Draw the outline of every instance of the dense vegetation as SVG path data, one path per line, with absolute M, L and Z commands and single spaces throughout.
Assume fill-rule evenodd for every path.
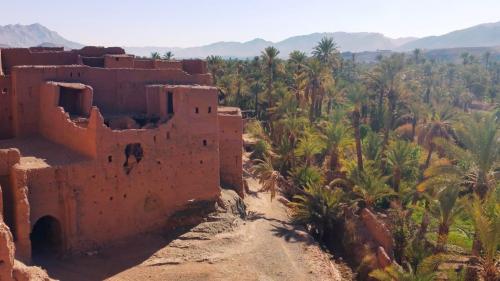
M 500 206 L 499 196 L 500 170 L 499 119 L 500 63 L 491 61 L 488 53 L 480 58 L 464 53 L 460 65 L 427 60 L 418 49 L 410 54 L 394 54 L 389 57 L 380 57 L 376 64 L 358 64 L 354 55 L 351 60 L 341 59 L 334 40 L 324 37 L 309 55 L 295 50 L 286 60 L 279 58 L 279 49 L 267 47 L 260 57 L 246 60 L 225 59 L 215 56 L 208 57 L 209 68 L 220 91 L 222 104 L 241 107 L 251 119 L 246 128 L 257 141 L 252 157 L 257 162 L 253 170 L 273 195 L 279 190 L 291 200 L 290 207 L 297 222 L 302 223 L 321 240 L 334 233 L 346 210 L 357 212 L 366 208 L 377 214 L 387 214 L 395 242 L 395 258 L 398 265 L 374 271 L 370 275 L 380 280 L 435 280 L 435 269 L 445 255 L 473 256 L 469 261 L 481 270 L 457 272 L 450 279 L 470 279 L 499 280 Z

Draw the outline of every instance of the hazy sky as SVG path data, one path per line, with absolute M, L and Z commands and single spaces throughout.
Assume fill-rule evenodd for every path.
M 436 35 L 482 23 L 500 21 L 500 0 L 250 0 L 85 0 L 81 1 L 55 0 L 0 0 L 0 25 L 20 23 L 27 24 L 38 22 L 57 32 L 68 39 L 86 44 L 103 45 L 150 46 L 192 46 L 221 41 L 246 41 L 255 38 L 278 41 L 291 36 L 320 32 L 347 31 L 366 31 L 379 32 L 392 37 Z

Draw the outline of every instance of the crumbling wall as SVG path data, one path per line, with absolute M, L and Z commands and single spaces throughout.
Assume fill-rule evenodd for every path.
M 217 116 L 216 111 L 208 112 L 208 108 L 217 108 L 217 89 L 212 87 L 170 86 L 156 86 L 162 91 L 173 93 L 175 113 L 169 121 L 154 129 L 126 130 L 114 131 L 104 125 L 100 113 L 96 127 L 96 137 L 98 141 L 95 160 L 72 163 L 68 165 L 57 167 L 47 167 L 29 170 L 27 174 L 27 184 L 30 188 L 29 199 L 31 206 L 31 228 L 40 217 L 49 215 L 57 219 L 63 227 L 64 250 L 68 252 L 80 252 L 119 239 L 158 229 L 170 224 L 168 218 L 178 211 L 205 203 L 215 202 L 219 194 L 219 166 Z M 140 156 L 127 148 L 132 144 L 140 148 Z
M 18 161 L 6 169 L 12 191 L 15 227 L 13 231 L 19 259 L 29 262 L 31 251 L 29 233 L 39 219 L 48 216 L 60 223 L 63 250 L 69 252 L 79 252 L 120 239 L 168 226 L 172 226 L 179 221 L 170 219 L 183 210 L 213 205 L 220 193 L 220 143 L 219 118 L 217 113 L 218 93 L 217 88 L 197 85 L 212 85 L 211 75 L 207 74 L 204 63 L 194 61 L 186 63 L 160 61 L 153 69 L 133 68 L 95 68 L 82 65 L 60 66 L 17 66 L 12 68 L 12 114 L 14 135 L 20 137 L 35 137 L 47 143 L 51 148 L 67 155 L 62 163 L 55 161 L 50 154 L 30 154 Z M 62 81 L 90 85 L 93 90 L 93 106 L 88 121 L 83 125 L 63 111 L 56 102 L 59 83 L 45 81 Z M 104 124 L 104 115 L 132 116 L 154 111 L 147 108 L 158 102 L 156 111 L 164 118 L 147 129 L 113 130 Z M 109 51 L 119 54 L 123 49 L 89 48 L 71 52 L 86 57 L 98 57 Z M 234 125 L 229 125 L 236 135 L 239 129 L 241 142 L 241 113 L 235 120 L 232 116 L 223 119 Z M 154 92 L 158 99 L 148 102 L 148 91 Z M 169 112 L 167 98 L 171 92 L 173 110 Z M 237 137 L 231 137 L 231 147 L 236 148 Z M 241 160 L 241 143 L 237 151 Z M 239 174 L 241 181 L 241 162 Z
M 94 93 L 94 103 L 103 114 L 146 114 L 146 102 L 145 85 L 157 83 L 170 84 L 192 84 L 211 85 L 211 76 L 207 74 L 190 75 L 178 69 L 163 69 L 159 70 L 137 69 L 116 69 L 92 68 L 85 66 L 60 66 L 56 67 L 46 66 L 38 67 L 14 67 L 12 74 L 12 86 L 15 90 L 13 97 L 13 130 L 15 136 L 27 136 L 35 134 L 38 130 L 38 125 L 40 97 L 39 90 L 41 84 L 46 81 L 56 81 L 77 82 L 92 86 Z
M 244 192 L 242 176 L 242 156 L 243 142 L 242 138 L 243 132 L 243 124 L 241 112 L 238 108 L 219 108 L 218 112 L 219 132 L 220 171 L 221 183 L 222 187 L 234 189 L 242 198 L 244 196 Z
M 65 84 L 52 82 L 48 82 L 41 85 L 40 90 L 40 107 L 39 130 L 40 134 L 53 142 L 61 144 L 75 151 L 92 158 L 96 156 L 96 124 L 99 114 L 97 109 L 91 112 L 88 121 L 84 121 L 86 126 L 81 126 L 72 121 L 68 113 L 64 112 L 64 109 L 58 106 L 60 86 Z M 84 114 L 88 111 L 92 102 L 92 88 L 84 85 L 80 85 L 84 93 L 82 94 L 87 96 L 84 102 Z
M 30 223 L 30 205 L 28 199 L 28 194 L 27 175 L 26 170 L 18 168 L 20 164 L 16 164 L 11 169 L 11 183 L 13 192 L 14 212 L 14 220 L 15 228 L 13 232 L 15 239 L 16 252 L 15 255 L 16 259 L 29 264 L 31 260 L 31 249 L 30 234 L 31 230 Z
M 14 264 L 14 253 L 15 249 L 12 237 L 10 230 L 7 226 L 3 221 L 1 214 L 0 216 L 0 280 L 4 280 L 8 281 L 12 280 L 12 272 Z

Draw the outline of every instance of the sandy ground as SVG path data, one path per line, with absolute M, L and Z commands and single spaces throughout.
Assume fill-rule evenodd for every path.
M 43 262 L 51 277 L 70 281 L 89 280 L 201 280 L 257 280 L 261 281 L 274 280 L 343 280 L 340 267 L 325 253 L 319 247 L 307 233 L 289 224 L 286 209 L 278 200 L 270 201 L 269 194 L 256 192 L 259 188 L 258 183 L 251 178 L 249 186 L 251 193 L 245 200 L 250 218 L 244 221 L 232 215 L 220 214 L 197 226 L 172 238 L 154 234 L 145 236 L 125 244 L 102 250 L 89 256 L 78 257 L 62 260 L 47 260 Z

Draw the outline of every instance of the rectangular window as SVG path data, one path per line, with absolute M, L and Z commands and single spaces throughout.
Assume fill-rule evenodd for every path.
M 170 114 L 174 114 L 173 101 L 173 94 L 172 92 L 168 92 L 167 95 L 167 113 Z

